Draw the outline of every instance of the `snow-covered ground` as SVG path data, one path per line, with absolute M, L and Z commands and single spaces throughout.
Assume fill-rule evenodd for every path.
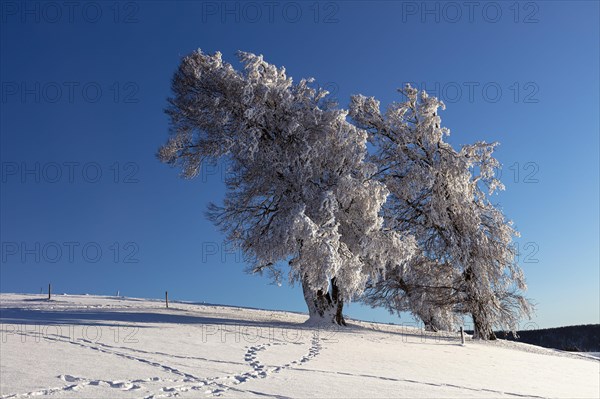
M 600 361 L 594 358 L 505 341 L 477 342 L 468 340 L 462 347 L 457 334 L 425 334 L 416 328 L 352 321 L 348 328 L 326 330 L 304 325 L 307 316 L 303 314 L 175 302 L 167 310 L 162 302 L 142 299 L 68 295 L 54 296 L 50 302 L 39 295 L 0 294 L 1 343 L 0 348 L 0 397 L 5 398 L 45 395 L 69 398 L 126 397 L 274 397 L 278 398 L 295 397 L 454 397 L 600 397 Z

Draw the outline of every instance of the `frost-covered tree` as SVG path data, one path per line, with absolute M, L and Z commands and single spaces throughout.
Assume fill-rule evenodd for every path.
M 456 271 L 449 264 L 442 264 L 420 253 L 403 266 L 398 265 L 389 269 L 385 276 L 370 281 L 362 298 L 364 302 L 373 307 L 382 307 L 387 309 L 392 313 L 410 312 L 424 323 L 425 329 L 429 331 L 452 330 L 460 323 L 461 318 L 459 308 L 460 299 L 458 295 L 458 291 L 454 284 L 457 280 Z
M 383 183 L 369 178 L 375 173 L 376 166 L 365 161 L 367 133 L 346 121 L 347 113 L 326 99 L 328 92 L 312 87 L 310 78 L 294 83 L 285 70 L 265 62 L 261 56 L 240 52 L 242 71 L 223 61 L 221 54 L 207 55 L 198 50 L 183 59 L 172 80 L 173 95 L 166 110 L 171 122 L 170 139 L 158 152 L 159 160 L 182 168 L 183 177 L 194 178 L 205 160 L 227 159 L 230 169 L 226 183 L 227 191 L 223 205 L 210 205 L 208 215 L 227 235 L 227 239 L 242 249 L 254 273 L 268 271 L 276 278 L 282 278 L 281 263 L 290 264 L 290 281 L 301 283 L 311 319 L 345 324 L 342 312 L 344 302 L 361 293 L 367 280 L 385 271 L 391 261 L 402 262 L 411 256 L 415 247 L 414 240 L 393 230 L 384 230 L 380 211 L 389 193 Z
M 410 311 L 423 320 L 429 329 L 450 329 L 457 321 L 457 315 L 469 314 L 473 317 L 475 338 L 494 339 L 493 327 L 513 329 L 522 315 L 529 315 L 531 304 L 519 293 L 526 288 L 522 272 L 516 263 L 512 240 L 517 233 L 501 212 L 489 201 L 489 196 L 503 187 L 494 172 L 500 165 L 492 155 L 496 143 L 479 142 L 463 146 L 459 152 L 443 139 L 450 131 L 442 126 L 437 110 L 444 105 L 437 99 L 408 86 L 400 91 L 406 98 L 405 102 L 392 104 L 382 115 L 378 100 L 358 95 L 351 98 L 350 114 L 357 126 L 370 132 L 372 139 L 378 150 L 373 160 L 379 167 L 379 177 L 386 185 L 392 194 L 386 206 L 386 224 L 396 230 L 413 234 L 418 244 L 418 254 L 410 262 L 393 266 L 383 277 L 371 281 L 365 297 L 366 302 L 372 305 L 385 305 L 389 310 Z

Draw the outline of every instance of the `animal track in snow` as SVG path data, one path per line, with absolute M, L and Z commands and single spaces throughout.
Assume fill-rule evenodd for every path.
M 258 344 L 248 347 L 244 355 L 244 360 L 252 369 L 252 371 L 245 372 L 222 377 L 211 378 L 190 384 L 186 384 L 162 388 L 161 392 L 147 397 L 144 399 L 156 399 L 177 396 L 182 392 L 195 391 L 203 391 L 204 395 L 215 396 L 219 396 L 229 390 L 237 390 L 237 386 L 252 379 L 265 378 L 284 369 L 288 369 L 307 362 L 316 357 L 320 352 L 322 348 L 318 332 L 314 332 L 311 341 L 311 345 L 307 354 L 298 359 L 280 366 L 268 367 L 259 361 L 258 356 L 260 352 L 265 351 L 270 347 L 289 344 L 286 342 L 274 342 Z
M 282 341 L 259 344 L 248 347 L 244 355 L 243 361 L 251 367 L 251 371 L 221 377 L 205 378 L 197 377 L 160 362 L 140 357 L 126 352 L 130 351 L 155 355 L 173 356 L 168 354 L 138 350 L 139 349 L 117 347 L 84 339 L 74 341 L 62 336 L 50 337 L 46 335 L 45 339 L 75 345 L 85 348 L 139 362 L 159 368 L 166 372 L 179 376 L 180 378 L 170 379 L 155 377 L 142 379 L 111 381 L 107 380 L 91 379 L 69 375 L 59 375 L 59 379 L 69 384 L 61 387 L 52 388 L 20 394 L 6 396 L 2 398 L 16 398 L 55 394 L 59 392 L 78 391 L 88 386 L 105 386 L 126 391 L 138 391 L 146 389 L 145 385 L 152 383 L 158 384 L 165 383 L 174 385 L 161 387 L 158 392 L 148 395 L 144 399 L 154 399 L 177 396 L 183 392 L 198 391 L 211 396 L 219 396 L 224 392 L 237 386 L 252 379 L 265 378 L 269 375 L 310 361 L 319 354 L 322 348 L 318 332 L 314 332 L 308 352 L 299 359 L 279 366 L 268 367 L 258 359 L 259 352 L 264 351 L 273 346 L 283 346 L 290 343 Z M 191 357 L 186 358 L 212 361 L 208 359 Z

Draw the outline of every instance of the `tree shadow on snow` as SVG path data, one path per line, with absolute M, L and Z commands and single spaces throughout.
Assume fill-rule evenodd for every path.
M 198 316 L 159 312 L 140 312 L 104 310 L 67 310 L 61 311 L 14 308 L 2 308 L 0 312 L 0 323 L 5 324 L 53 324 L 86 325 L 136 327 L 149 327 L 153 324 L 214 325 L 224 325 L 262 327 L 267 328 L 271 327 L 295 329 L 304 329 L 303 324 L 287 322 L 264 321 Z M 169 311 L 178 311 L 178 309 L 169 309 Z

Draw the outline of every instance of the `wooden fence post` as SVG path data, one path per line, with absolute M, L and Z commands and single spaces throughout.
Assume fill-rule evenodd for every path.
M 166 308 L 170 307 L 169 306 L 168 299 L 168 291 L 165 291 L 165 298 Z
M 460 328 L 461 344 L 461 345 L 465 345 L 464 330 L 462 326 Z
M 51 298 L 51 285 L 49 282 L 48 287 L 48 300 L 52 299 Z

